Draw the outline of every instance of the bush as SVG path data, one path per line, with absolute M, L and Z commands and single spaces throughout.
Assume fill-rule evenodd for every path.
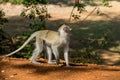
M 9 52 L 10 48 L 9 50 L 9 46 L 10 46 L 12 41 L 10 36 L 8 35 L 10 34 L 8 34 L 3 30 L 4 24 L 5 23 L 9 21 L 5 18 L 4 19 L 5 14 L 1 9 L 0 11 L 0 48 L 1 54 L 8 52 Z
M 30 24 L 29 24 L 31 31 L 29 32 L 24 32 L 20 38 L 19 39 L 19 40 L 16 45 L 17 45 L 18 49 L 21 45 L 22 44 L 23 44 L 26 39 L 34 32 L 40 30 L 46 29 L 45 22 L 46 22 L 46 18 L 47 19 L 51 16 L 47 13 L 47 9 L 46 6 L 42 5 L 44 6 L 36 5 L 30 5 L 32 6 L 27 6 L 24 10 L 23 8 L 23 13 L 22 11 L 21 16 L 25 18 L 26 20 L 26 17 L 29 21 L 30 19 Z M 21 54 L 17 54 L 14 56 L 19 57 L 29 58 L 30 57 L 33 50 L 31 49 L 33 48 L 32 45 L 34 44 L 30 43 L 31 44 L 27 44 L 25 48 L 20 52 L 23 53 L 21 56 Z M 27 53 L 27 54 L 23 54 L 25 53 Z
M 0 0 L 0 3 L 7 2 L 9 2 L 13 4 L 23 4 L 27 5 L 38 4 L 45 4 L 49 1 L 45 0 Z

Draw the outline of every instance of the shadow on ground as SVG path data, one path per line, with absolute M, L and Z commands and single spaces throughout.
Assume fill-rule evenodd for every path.
M 67 67 L 64 65 L 65 66 L 55 65 L 50 65 L 45 63 L 40 65 L 37 65 L 30 63 L 29 64 L 27 60 L 27 62 L 23 60 L 22 59 L 21 61 L 16 59 L 16 60 L 14 64 L 13 62 L 15 59 L 12 60 L 12 57 L 11 60 L 12 62 L 8 62 L 2 61 L 0 62 L 0 66 L 2 66 L 1 69 L 2 71 L 2 68 L 10 67 L 14 69 L 29 70 L 33 72 L 31 73 L 45 75 L 51 72 L 60 72 L 58 73 L 66 72 L 70 72 L 70 75 L 72 75 L 72 73 L 77 72 L 75 73 L 79 72 L 83 73 L 81 72 L 87 72 L 96 70 L 111 71 L 120 71 L 120 67 L 114 67 L 110 66 L 100 65 L 86 64 L 77 64 L 73 63 L 69 64 L 71 65 L 71 67 Z M 1 77 L 5 77 L 2 75 L 0 75 Z M 17 62 L 18 60 L 18 63 L 15 63 Z M 23 61 L 23 64 L 22 62 Z
M 48 20 L 46 23 L 46 25 L 47 29 L 56 30 L 57 30 L 60 25 L 65 23 L 70 25 L 73 28 L 71 36 L 70 51 L 71 61 L 74 62 L 93 63 L 103 63 L 104 59 L 99 58 L 102 56 L 100 54 L 102 53 L 98 52 L 103 49 L 104 50 L 113 51 L 113 53 L 118 53 L 119 55 L 117 57 L 117 62 L 114 62 L 114 64 L 120 65 L 120 31 L 120 20 L 119 15 L 118 16 L 116 16 L 110 20 L 101 20 L 93 21 L 87 20 L 80 24 L 79 22 L 73 23 L 69 23 L 66 21 L 62 19 L 58 20 Z M 23 32 L 30 31 L 29 24 L 29 20 L 22 18 L 18 16 L 12 16 L 14 17 L 9 17 L 9 21 L 6 25 L 5 23 L 5 31 L 9 33 L 12 36 L 21 35 Z M 114 56 L 110 58 L 110 59 L 114 58 Z M 108 59 L 109 61 L 108 57 L 106 60 Z M 97 51 L 98 49 L 99 51 Z M 108 52 L 107 54 L 109 54 Z

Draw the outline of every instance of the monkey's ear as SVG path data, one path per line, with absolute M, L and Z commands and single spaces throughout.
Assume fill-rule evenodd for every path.
M 63 24 L 59 27 L 58 32 L 60 32 L 64 25 L 65 27 L 65 24 L 64 24 Z

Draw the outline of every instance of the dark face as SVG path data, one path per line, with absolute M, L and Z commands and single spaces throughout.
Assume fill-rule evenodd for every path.
M 70 33 L 71 29 L 68 27 L 64 27 L 63 29 L 66 33 Z

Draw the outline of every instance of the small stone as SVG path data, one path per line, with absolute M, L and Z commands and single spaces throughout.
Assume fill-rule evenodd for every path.
M 2 73 L 6 72 L 4 71 L 6 70 L 1 70 Z
M 18 74 L 16 73 L 15 73 L 9 77 L 11 77 L 11 78 L 15 76 L 16 75 Z
M 10 76 L 11 78 L 15 76 L 13 75 Z

